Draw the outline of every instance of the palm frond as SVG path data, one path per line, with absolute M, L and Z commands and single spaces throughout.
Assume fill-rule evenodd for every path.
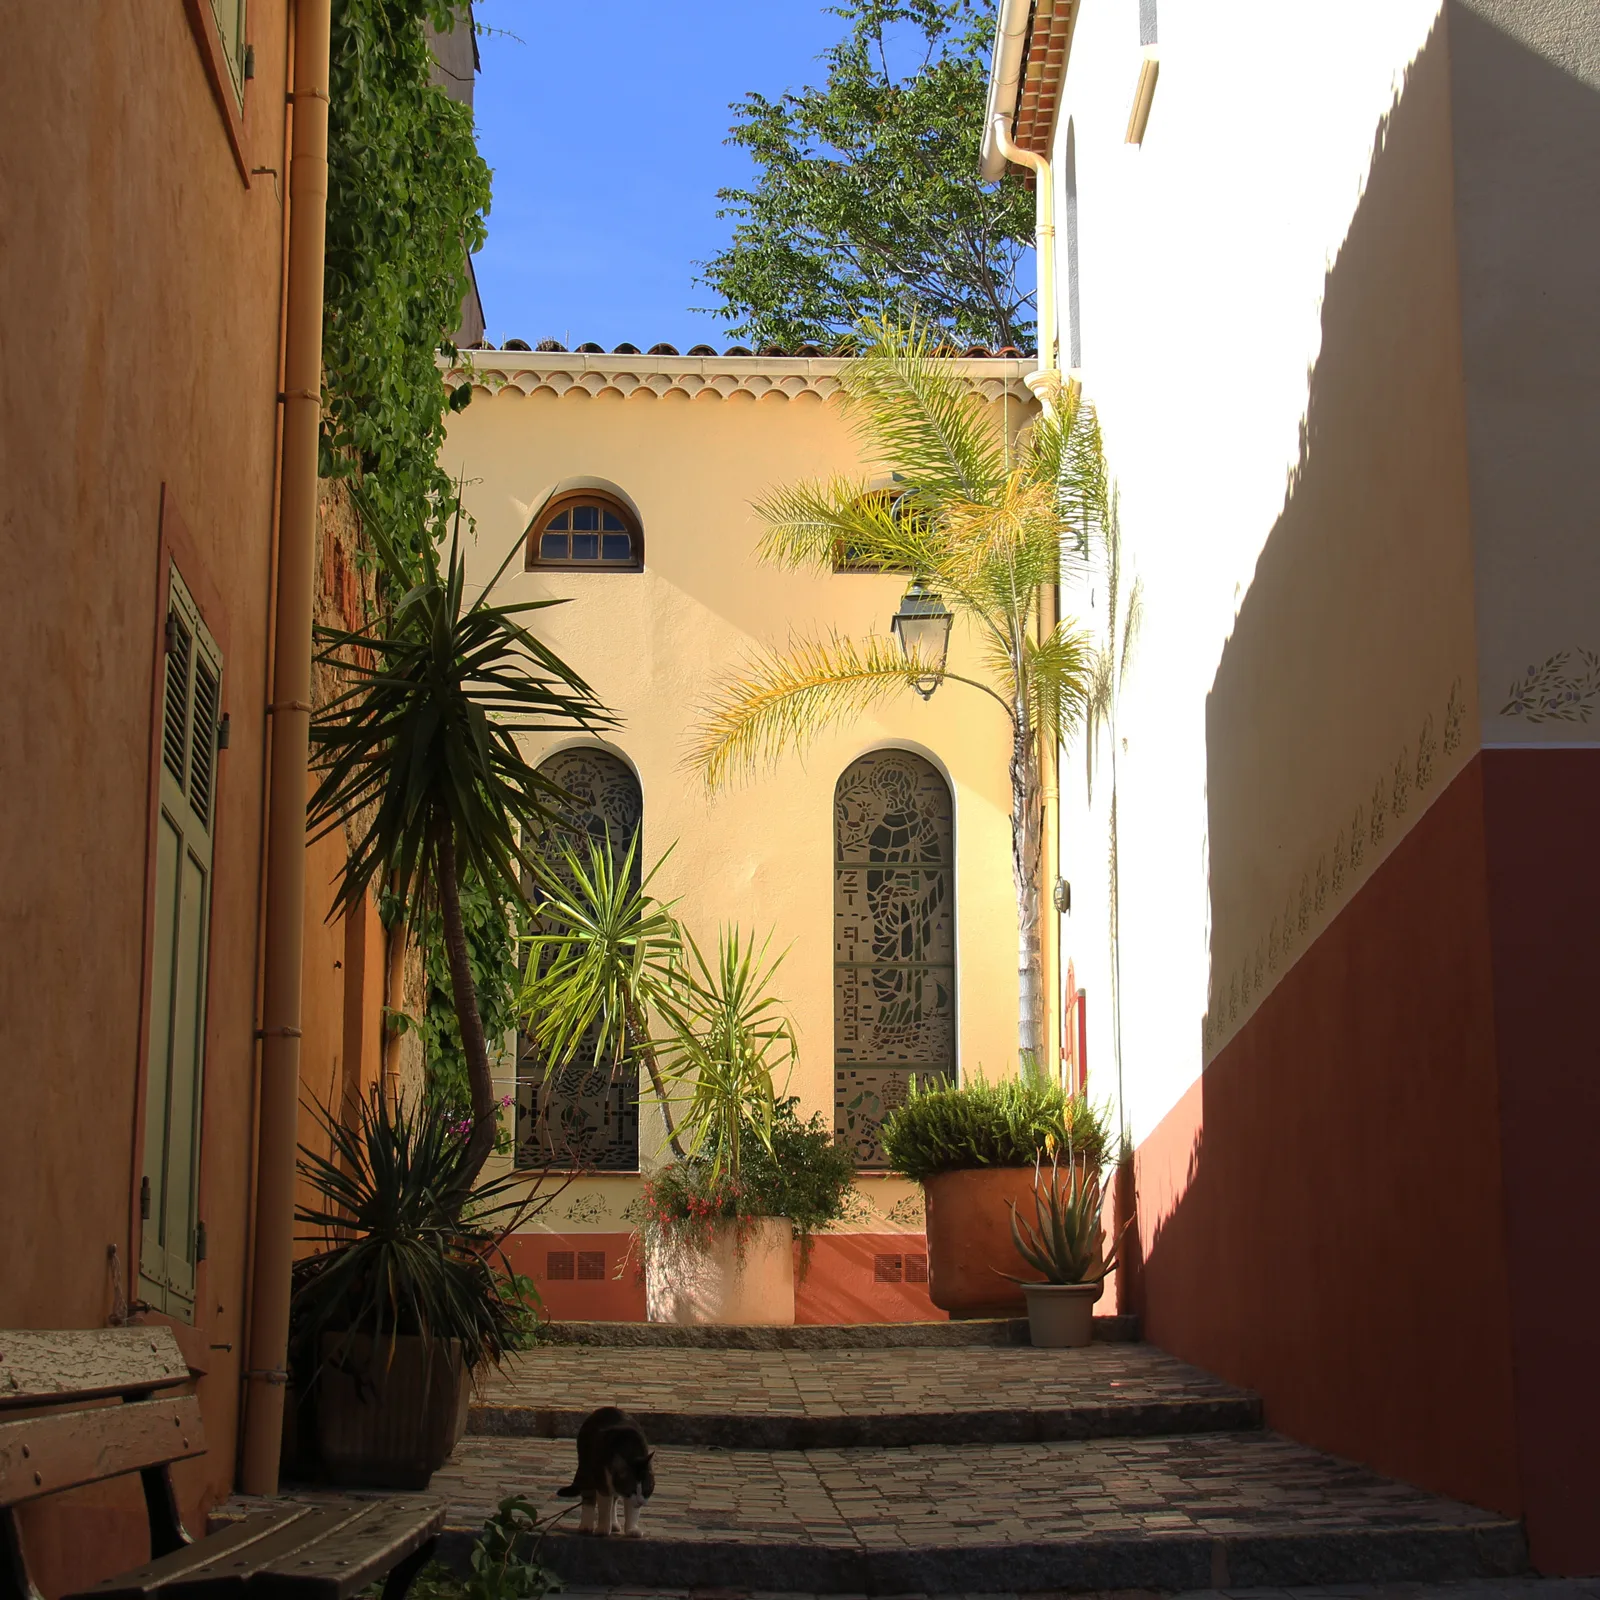
M 786 653 L 771 651 L 752 656 L 742 675 L 724 684 L 707 705 L 693 733 L 687 764 L 715 791 L 735 775 L 750 774 L 790 752 L 801 753 L 823 730 L 864 713 L 883 700 L 939 673 L 937 663 L 904 656 L 895 642 L 876 635 L 860 642 L 835 634 L 824 639 L 800 640 Z
M 1034 726 L 1064 741 L 1081 724 L 1091 696 L 1097 658 L 1087 635 L 1064 621 L 1041 641 L 1026 640 L 1023 645 L 1031 715 Z
M 846 365 L 840 377 L 858 429 L 874 455 L 903 475 L 920 493 L 931 498 L 983 500 L 1006 478 L 1004 440 L 993 424 L 989 408 L 935 355 L 936 343 L 929 331 L 914 321 L 903 326 L 891 322 L 869 323 L 864 328 L 867 344 L 862 357 Z
M 516 823 L 560 818 L 564 795 L 529 763 L 520 746 L 518 734 L 614 726 L 616 721 L 586 682 L 528 630 L 521 619 L 550 602 L 491 603 L 487 588 L 468 604 L 458 519 L 444 560 L 434 545 L 420 553 L 420 573 L 376 520 L 367 530 L 395 603 L 367 629 L 318 629 L 319 655 L 347 686 L 312 719 L 313 762 L 321 777 L 310 806 L 309 825 L 318 839 L 359 817 L 358 828 L 330 915 L 357 903 L 374 878 L 395 872 L 401 899 L 430 890 L 432 857 L 444 828 L 453 830 L 457 857 L 488 885 L 519 894 L 519 864 L 527 865 Z

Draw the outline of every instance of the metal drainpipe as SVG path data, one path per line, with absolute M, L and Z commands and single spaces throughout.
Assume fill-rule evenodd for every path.
M 1024 380 L 1047 414 L 1053 414 L 1052 392 L 1060 383 L 1058 352 L 1054 189 L 1051 163 L 1043 156 L 1016 144 L 1007 128 L 1005 115 L 997 113 L 992 120 L 990 134 L 992 147 L 1012 163 L 1028 167 L 1035 172 L 1038 333 L 1037 369 Z
M 265 952 L 257 1190 L 241 1486 L 250 1495 L 277 1493 L 286 1379 L 299 1091 L 314 557 L 317 507 L 328 142 L 331 0 L 296 0 L 285 375 L 269 790 Z

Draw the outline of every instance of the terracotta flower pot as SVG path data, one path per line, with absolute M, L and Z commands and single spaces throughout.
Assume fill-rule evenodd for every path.
M 391 1357 L 389 1340 L 356 1339 L 341 1353 L 342 1335 L 328 1334 L 321 1341 L 323 1367 L 317 1384 L 316 1429 L 322 1475 L 343 1485 L 421 1489 L 449 1456 L 465 1429 L 470 1383 L 457 1340 L 434 1340 L 430 1346 L 418 1336 L 401 1336 L 395 1340 Z
M 705 1248 L 684 1241 L 648 1250 L 646 1257 L 646 1315 L 653 1322 L 699 1325 L 793 1325 L 795 1318 L 794 1299 L 793 1228 L 786 1218 L 761 1218 L 747 1226 L 741 1251 L 734 1223 L 717 1223 Z
M 1028 1269 L 1016 1250 L 1011 1234 L 1009 1201 L 1014 1202 L 1023 1221 L 1034 1222 L 1034 1167 L 961 1169 L 924 1179 L 930 1299 L 953 1318 L 1022 1317 L 1027 1309 L 1022 1287 L 1001 1275 L 1008 1272 L 1025 1273 Z
M 1028 1283 L 1021 1286 L 1026 1297 L 1031 1342 L 1035 1347 L 1056 1348 L 1084 1347 L 1092 1343 L 1093 1307 L 1101 1297 L 1104 1287 L 1103 1281 L 1081 1284 Z

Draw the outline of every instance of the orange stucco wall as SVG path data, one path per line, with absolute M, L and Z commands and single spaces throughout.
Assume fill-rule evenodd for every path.
M 175 562 L 225 652 L 223 701 L 232 736 L 217 771 L 199 1199 L 210 1251 L 199 1271 L 196 1325 L 176 1330 L 198 1381 L 209 1453 L 175 1470 L 190 1524 L 233 1484 L 253 1171 L 256 998 L 270 602 L 273 578 L 289 0 L 252 0 L 248 16 L 256 63 L 235 148 L 196 24 L 209 28 L 209 6 L 172 0 L 157 6 L 32 6 L 0 51 L 0 192 L 5 196 L 6 246 L 0 253 L 0 591 L 6 598 L 5 694 L 0 699 L 0 1053 L 6 1113 L 0 1120 L 0 1215 L 7 1221 L 0 1327 L 101 1327 L 112 1315 L 116 1288 L 136 1297 L 154 779 L 153 714 L 169 564 Z M 306 1048 L 323 1073 L 360 1044 L 359 1073 L 377 1070 L 382 930 L 322 926 L 326 900 L 310 907 Z M 24 1518 L 34 1575 L 49 1596 L 143 1560 L 144 1514 L 136 1478 L 40 1502 Z M 314 856 L 309 880 L 324 885 L 339 861 L 337 839 Z M 362 982 L 347 997 L 341 961 L 348 946 L 362 951 Z

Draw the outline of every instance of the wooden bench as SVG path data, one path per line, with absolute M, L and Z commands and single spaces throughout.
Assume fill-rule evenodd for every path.
M 414 1576 L 433 1552 L 445 1521 L 444 1503 L 419 1497 L 369 1499 L 330 1497 L 317 1503 L 278 1503 L 197 1542 L 183 1527 L 170 1476 L 171 1463 L 202 1455 L 205 1448 L 198 1399 L 177 1391 L 191 1379 L 174 1337 L 167 1328 L 124 1328 L 65 1332 L 0 1332 L 0 1600 L 40 1600 L 28 1569 L 16 1508 L 55 1493 L 137 1472 L 142 1482 L 150 1532 L 151 1562 L 82 1592 L 102 1600 L 227 1600 L 248 1588 L 251 1600 L 348 1600 L 368 1584 L 385 1578 L 384 1600 L 402 1600 Z

